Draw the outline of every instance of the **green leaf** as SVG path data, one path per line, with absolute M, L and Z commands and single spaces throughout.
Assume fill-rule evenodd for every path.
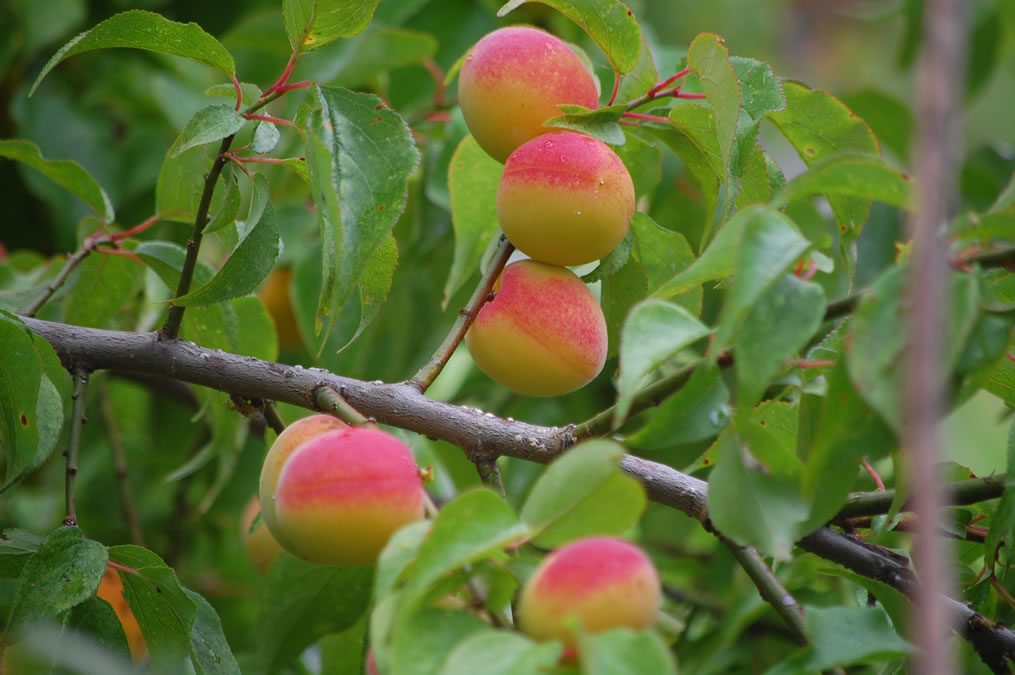
M 541 546 L 553 548 L 583 536 L 596 535 L 619 535 L 635 524 L 641 516 L 646 500 L 644 488 L 635 480 L 619 471 L 619 463 L 625 453 L 623 447 L 611 441 L 597 440 L 579 444 L 551 464 L 533 486 L 520 513 L 521 520 L 528 525 L 535 534 L 534 541 Z
M 188 122 L 169 149 L 168 156 L 174 158 L 193 147 L 218 141 L 239 131 L 247 121 L 232 106 L 224 104 L 214 104 L 200 108 Z
M 84 539 L 79 528 L 66 526 L 57 529 L 43 541 L 37 553 L 26 562 L 15 589 L 11 612 L 11 625 L 18 627 L 46 619 L 60 622 L 66 612 L 95 595 L 105 570 L 108 558 L 106 547 L 95 541 Z
M 910 149 L 910 143 L 914 126 L 913 116 L 906 104 L 890 95 L 874 89 L 864 89 L 842 97 L 842 102 L 869 124 L 881 144 L 888 148 L 900 158 L 908 158 Z
M 839 100 L 822 90 L 811 90 L 801 83 L 787 81 L 783 84 L 787 105 L 784 111 L 773 113 L 769 117 L 787 140 L 792 144 L 805 164 L 810 166 L 829 157 L 845 153 L 857 153 L 871 155 L 880 155 L 880 148 L 876 138 L 868 125 Z M 858 236 L 869 214 L 870 200 L 840 196 L 831 196 L 829 202 L 841 231 L 850 237 Z
M 764 62 L 753 59 L 733 56 L 729 58 L 730 62 L 734 69 L 741 92 L 741 106 L 755 122 L 771 113 L 784 110 L 786 106 L 786 99 L 781 82 L 774 74 L 770 65 Z
M 432 585 L 445 575 L 463 566 L 477 561 L 527 537 L 530 532 L 529 528 L 519 521 L 506 502 L 490 489 L 481 488 L 464 493 L 447 503 L 433 522 L 431 533 L 422 543 L 412 570 L 412 575 L 405 586 L 400 615 L 404 619 L 414 613 L 418 604 Z
M 902 634 L 907 634 L 907 628 L 912 610 L 912 605 L 906 595 L 894 587 L 880 581 L 860 575 L 848 570 L 839 568 L 829 568 L 818 571 L 823 574 L 846 578 L 868 591 L 869 598 L 876 599 L 889 616 L 896 632 Z
M 137 671 L 128 659 L 119 656 L 105 647 L 90 636 L 52 624 L 36 624 L 26 630 L 22 640 L 16 645 L 8 645 L 3 662 L 11 673 L 73 673 L 77 675 L 135 675 Z
M 682 307 L 665 301 L 650 298 L 632 308 L 623 326 L 620 348 L 620 373 L 617 384 L 618 396 L 615 413 L 615 423 L 619 423 L 626 417 L 634 396 L 646 376 L 682 350 L 711 333 L 710 329 L 699 321 Z
M 582 667 L 582 673 L 590 675 L 638 675 L 649 673 L 656 675 L 676 675 L 677 669 L 673 654 L 660 636 L 652 631 L 642 631 L 636 632 L 625 627 L 592 635 L 579 635 L 579 657 Z
M 74 607 L 68 614 L 65 625 L 68 629 L 90 635 L 102 646 L 126 659 L 130 658 L 129 646 L 124 629 L 113 607 L 106 601 L 96 596 L 91 596 L 82 603 Z
M 647 40 L 642 35 L 641 42 L 641 47 L 638 61 L 634 68 L 622 75 L 616 99 L 619 102 L 627 102 L 639 97 L 656 85 L 659 77 L 650 46 Z
M 740 542 L 755 547 L 763 554 L 782 560 L 790 560 L 794 542 L 804 534 L 802 526 L 808 515 L 808 505 L 799 494 L 795 480 L 784 475 L 773 475 L 755 466 L 757 462 L 734 434 L 728 429 L 720 435 L 718 442 L 719 455 L 714 468 L 709 477 L 708 510 L 711 519 L 717 529 Z
M 277 146 L 282 136 L 274 123 L 262 121 L 256 126 L 251 143 L 251 149 L 258 154 L 265 154 L 273 151 Z
M 458 675 L 462 673 L 482 673 L 486 675 L 528 675 L 539 672 L 551 671 L 558 661 L 563 650 L 560 642 L 537 643 L 517 633 L 504 631 L 477 631 L 466 638 L 459 640 L 445 661 L 441 670 L 442 675 Z
M 626 438 L 626 444 L 634 448 L 649 450 L 702 441 L 717 436 L 729 420 L 729 391 L 720 376 L 718 366 L 707 364 L 696 369 L 687 383 L 658 406 L 643 427 Z
M 673 126 L 666 128 L 651 126 L 645 127 L 642 131 L 658 138 L 669 147 L 685 166 L 700 191 L 705 209 L 702 249 L 710 236 L 717 206 L 721 182 L 725 181 L 715 130 L 714 114 L 711 110 L 696 104 L 675 105 L 668 115 Z
M 345 0 L 283 0 L 283 17 L 287 35 L 294 52 L 305 52 L 318 49 L 341 37 L 350 37 L 362 32 L 369 24 L 380 0 L 356 0 L 352 2 Z
M 884 612 L 877 608 L 815 607 L 810 605 L 806 610 L 805 618 L 808 630 L 812 637 L 812 653 L 807 666 L 815 671 L 841 666 L 849 666 L 875 660 L 907 656 L 913 651 L 912 647 L 898 636 L 890 625 Z
M 352 344 L 373 321 L 377 316 L 392 287 L 394 274 L 398 261 L 398 251 L 395 239 L 389 234 L 387 239 L 371 258 L 358 283 L 360 304 L 360 318 L 359 323 L 354 334 L 339 351 L 343 351 Z
M 626 73 L 632 70 L 638 62 L 641 48 L 641 30 L 631 11 L 623 3 L 616 0 L 533 0 L 554 8 L 580 26 L 604 52 L 615 70 L 620 73 Z M 497 13 L 497 17 L 503 17 L 529 0 L 509 0 Z
M 234 225 L 239 212 L 242 199 L 236 179 L 233 174 L 224 178 L 226 185 L 226 191 L 222 199 L 222 203 L 203 230 L 205 234 L 214 233 Z M 258 181 L 255 177 L 255 181 L 252 185 L 252 190 L 258 191 Z
M 469 134 L 459 144 L 450 162 L 448 176 L 448 185 L 450 193 L 452 224 L 455 235 L 453 263 L 443 291 L 442 310 L 477 269 L 483 253 L 498 230 L 498 222 L 496 212 L 496 194 L 504 166 L 490 157 Z
M 156 210 L 164 220 L 194 224 L 205 183 L 204 177 L 210 170 L 213 160 L 204 146 L 195 146 L 175 157 L 171 157 L 167 154 L 160 170 L 156 185 Z M 209 213 L 214 214 L 220 210 L 225 200 L 224 194 L 229 191 L 216 187 L 210 206 Z
M 318 87 L 316 91 L 321 110 L 313 122 L 307 149 L 307 163 L 322 233 L 323 269 L 324 282 L 318 308 L 317 327 L 324 327 L 324 317 L 335 316 L 348 300 L 363 271 L 376 251 L 384 242 L 406 206 L 408 177 L 416 170 L 420 157 L 406 122 L 377 96 L 352 92 L 341 88 Z
M 727 183 L 731 174 L 730 161 L 738 124 L 741 99 L 741 92 L 733 65 L 730 63 L 728 49 L 724 46 L 722 38 L 712 33 L 701 33 L 693 40 L 688 49 L 688 67 L 699 78 L 708 103 L 714 113 L 715 125 L 719 151 L 719 156 Z
M 123 313 L 123 306 L 126 299 L 132 299 L 143 283 L 144 267 L 124 256 L 93 254 L 84 259 L 74 270 L 68 280 L 69 290 L 61 301 L 65 308 L 63 320 L 70 324 L 101 328 L 116 328 L 116 321 Z
M 599 139 L 606 143 L 619 146 L 626 142 L 626 138 L 619 124 L 626 108 L 624 105 L 606 106 L 592 110 L 579 105 L 562 104 L 557 106 L 563 114 L 551 118 L 544 122 L 542 126 L 576 131 Z
M 761 464 L 765 473 L 798 479 L 801 472 L 802 464 L 796 453 L 800 406 L 792 402 L 774 399 L 765 401 L 753 409 L 741 409 L 734 418 L 736 431 L 749 449 L 755 460 Z
M 656 144 L 647 142 L 636 134 L 625 134 L 626 142 L 613 148 L 624 164 L 631 176 L 635 187 L 635 195 L 641 195 L 651 194 L 662 179 L 662 149 Z M 642 212 L 636 211 L 635 218 L 640 214 L 644 216 Z
M 124 588 L 123 593 L 139 624 L 151 657 L 151 665 L 155 671 L 178 672 L 192 652 L 191 639 L 192 628 L 198 613 L 195 603 L 180 585 L 175 573 L 160 557 L 151 551 L 135 545 L 110 546 L 109 553 L 110 559 L 133 570 L 133 572 L 119 572 Z
M 715 342 L 713 348 L 715 353 L 729 345 L 744 317 L 753 307 L 763 293 L 785 275 L 793 265 L 811 246 L 810 242 L 801 235 L 794 224 L 781 212 L 763 208 L 745 225 L 737 250 L 736 275 L 732 289 L 727 295 L 723 308 Z
M 597 267 L 587 274 L 583 275 L 581 279 L 584 283 L 589 284 L 608 278 L 623 268 L 630 258 L 633 247 L 633 237 L 629 229 L 623 240 L 608 254 L 602 259 Z
M 115 217 L 114 210 L 107 194 L 89 172 L 76 162 L 69 160 L 48 160 L 43 157 L 40 149 L 36 144 L 26 140 L 4 139 L 0 141 L 0 156 L 24 163 L 75 195 L 93 209 L 97 215 L 107 223 L 113 222 Z
M 241 100 L 242 106 L 249 106 L 255 103 L 261 98 L 262 92 L 260 88 L 254 83 L 240 82 Z M 235 86 L 231 82 L 211 86 L 204 90 L 205 95 L 226 97 L 235 100 L 237 95 Z
M 90 51 L 109 48 L 135 48 L 188 58 L 211 66 L 229 75 L 235 74 L 235 64 L 231 55 L 217 40 L 195 23 L 186 24 L 170 21 L 155 13 L 139 10 L 132 10 L 117 14 L 80 34 L 67 43 L 46 63 L 29 92 L 30 97 L 42 80 L 55 66 L 68 57 Z
M 394 634 L 390 663 L 386 668 L 379 663 L 378 670 L 406 675 L 438 675 L 441 671 L 441 665 L 446 656 L 457 642 L 478 634 L 493 632 L 487 623 L 467 612 L 433 609 L 423 609 Z
M 187 595 L 197 607 L 197 614 L 192 626 L 191 635 L 192 652 L 195 668 L 200 675 L 221 675 L 240 674 L 240 669 L 225 637 L 220 619 L 214 608 L 200 594 L 184 589 Z
M 395 590 L 396 585 L 402 575 L 409 566 L 417 557 L 419 548 L 425 538 L 430 533 L 431 525 L 430 520 L 423 520 L 403 527 L 395 532 L 385 546 L 380 555 L 376 569 L 373 594 L 375 598 L 382 598 Z
M 608 343 L 608 358 L 615 356 L 619 350 L 621 329 L 631 308 L 646 297 L 649 287 L 649 280 L 643 264 L 632 254 L 621 269 L 602 280 L 601 293 L 601 304 L 607 325 Z
M 1010 489 L 1015 482 L 1011 477 L 1015 476 L 1015 422 L 1009 427 L 1007 454 L 1007 469 L 1005 481 L 1005 489 L 994 513 L 984 544 L 985 560 L 989 566 L 992 574 L 998 550 L 1003 541 L 1009 557 L 1015 546 L 1012 535 L 1015 530 L 1015 490 Z
M 18 319 L 3 311 L 0 315 L 0 442 L 4 450 L 4 472 L 0 491 L 5 490 L 18 480 L 36 464 L 36 454 L 39 443 L 39 420 L 36 415 L 42 378 L 42 363 L 33 343 L 36 339 Z
M 371 83 L 380 77 L 394 69 L 423 63 L 436 55 L 438 45 L 436 39 L 430 34 L 402 28 L 384 27 L 370 30 L 351 44 L 350 52 L 343 58 L 341 68 L 334 82 L 343 86 L 356 87 Z
M 631 231 L 634 236 L 634 254 L 641 263 L 648 280 L 648 291 L 653 292 L 695 262 L 694 252 L 684 235 L 678 232 L 673 232 L 660 226 L 648 216 L 640 212 L 636 212 L 631 224 Z M 702 288 L 696 288 L 668 299 L 683 307 L 697 317 L 701 312 L 703 293 Z
M 21 529 L 9 529 L 3 531 L 0 541 L 0 578 L 16 578 L 20 575 L 25 564 L 39 549 L 44 541 L 43 537 Z
M 267 276 L 279 254 L 280 246 L 280 235 L 272 206 L 268 203 L 258 221 L 245 233 L 220 270 L 208 283 L 185 295 L 173 299 L 173 304 L 184 306 L 200 306 L 213 304 L 241 296 L 254 291 Z
M 751 407 L 758 402 L 772 378 L 784 369 L 786 360 L 793 356 L 808 343 L 823 321 L 826 304 L 824 290 L 816 284 L 803 281 L 792 275 L 786 275 L 764 292 L 748 310 L 738 333 L 735 364 L 738 385 L 737 392 L 738 405 L 741 409 Z
M 186 250 L 176 243 L 163 241 L 147 241 L 140 243 L 134 251 L 134 255 L 151 268 L 171 291 L 177 287 L 184 260 L 186 255 Z M 214 276 L 214 272 L 210 266 L 200 260 L 195 269 L 193 280 L 195 284 L 202 285 L 207 283 Z
M 911 197 L 912 179 L 907 175 L 893 168 L 878 156 L 841 154 L 813 164 L 811 168 L 790 181 L 772 200 L 772 206 L 782 208 L 791 201 L 814 195 L 853 197 L 882 202 L 904 209 L 911 208 Z
M 323 566 L 299 560 L 284 552 L 269 571 L 264 583 L 256 634 L 258 673 L 274 673 L 297 657 L 309 645 L 315 642 L 323 635 L 340 631 L 353 625 L 367 609 L 373 573 L 372 568 Z

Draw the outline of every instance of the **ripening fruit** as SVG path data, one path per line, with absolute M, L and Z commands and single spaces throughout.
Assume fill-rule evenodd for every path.
M 147 646 L 136 618 L 128 602 L 123 594 L 123 584 L 119 574 L 113 567 L 107 567 L 99 586 L 96 595 L 111 605 L 119 620 L 126 636 L 132 659 L 136 662 L 143 660 L 148 652 Z
M 328 415 L 318 414 L 299 419 L 288 425 L 278 436 L 266 455 L 262 468 L 259 486 L 259 499 L 261 504 L 272 504 L 280 473 L 287 460 L 299 447 L 310 439 L 332 430 L 349 428 L 344 422 Z M 263 508 L 262 519 L 277 541 L 286 548 L 290 548 L 275 533 L 279 531 L 278 525 L 275 521 L 275 508 Z
M 595 79 L 577 55 L 565 43 L 549 33 L 529 26 L 513 26 L 496 30 L 486 35 L 468 52 L 459 75 L 459 101 L 467 126 L 479 145 L 497 161 L 502 162 L 521 144 L 549 130 L 541 125 L 547 120 L 561 114 L 557 104 L 574 104 L 596 109 L 598 105 L 598 93 Z
M 241 520 L 241 534 L 244 546 L 249 558 L 259 574 L 264 575 L 278 557 L 283 549 L 273 537 L 262 520 L 252 532 L 250 527 L 260 510 L 259 498 L 255 495 L 250 499 L 245 507 Z
M 348 427 L 316 435 L 297 447 L 285 458 L 273 489 L 270 480 L 266 480 L 267 462 L 262 473 L 261 501 L 264 520 L 275 539 L 291 553 L 312 562 L 335 565 L 373 565 L 392 534 L 402 526 L 421 519 L 424 513 L 422 480 L 409 448 L 394 436 L 374 428 Z
M 575 541 L 549 554 L 526 581 L 522 590 L 518 610 L 520 626 L 523 632 L 538 640 L 558 639 L 571 646 L 576 641 L 571 626 L 577 619 L 583 633 L 594 633 L 620 627 L 642 629 L 650 627 L 655 621 L 661 605 L 661 583 L 657 572 L 648 557 L 637 547 L 624 540 L 612 538 L 589 538 Z
M 635 210 L 635 192 L 631 176 L 619 156 L 602 141 L 576 132 L 560 131 L 542 135 L 527 142 L 514 151 L 507 160 L 497 193 L 497 216 L 505 235 L 521 251 L 533 259 L 556 265 L 580 265 L 600 259 L 614 249 L 625 237 Z
M 275 325 L 278 342 L 278 346 L 281 351 L 289 351 L 301 348 L 303 344 L 288 292 L 293 269 L 286 267 L 277 269 L 270 274 L 259 294 L 260 299 L 264 304 Z
M 518 393 L 544 397 L 561 395 L 578 389 L 596 377 L 604 366 L 607 350 L 607 327 L 599 303 L 581 280 L 568 269 L 529 260 L 523 260 L 507 265 L 498 281 L 499 289 L 494 299 L 483 306 L 466 336 L 467 345 L 476 364 L 490 377 Z

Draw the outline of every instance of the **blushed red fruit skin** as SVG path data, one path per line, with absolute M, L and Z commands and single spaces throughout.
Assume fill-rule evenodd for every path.
M 282 467 L 273 501 L 275 519 L 267 522 L 272 533 L 281 544 L 296 556 L 322 564 L 353 566 L 374 564 L 391 535 L 402 526 L 421 519 L 424 513 L 422 481 L 411 452 L 406 445 L 392 435 L 374 428 L 358 427 L 330 431 L 313 438 L 296 449 Z
M 618 155 L 602 141 L 576 132 L 561 131 L 544 134 L 523 144 L 508 157 L 497 192 L 497 215 L 504 233 L 517 248 L 533 259 L 556 265 L 579 265 L 603 258 L 625 238 L 635 210 L 635 190 L 630 174 Z
M 567 269 L 530 260 L 509 264 L 503 271 L 496 296 L 482 308 L 466 335 L 466 341 L 474 361 L 490 377 L 518 393 L 534 396 L 557 396 L 576 390 L 596 377 L 603 368 L 607 351 L 607 327 L 599 303 L 581 280 Z
M 547 131 L 542 125 L 546 120 L 561 114 L 557 104 L 575 104 L 595 109 L 598 105 L 598 93 L 595 80 L 579 58 L 565 43 L 549 33 L 527 26 L 513 26 L 496 30 L 483 37 L 468 53 L 459 75 L 459 102 L 469 130 L 481 147 L 496 160 L 502 162 L 521 144 Z
M 522 631 L 538 640 L 558 639 L 572 647 L 576 639 L 568 623 L 577 619 L 584 633 L 594 633 L 621 627 L 640 629 L 649 627 L 654 623 L 661 605 L 661 584 L 657 572 L 648 557 L 635 545 L 620 539 L 603 537 L 577 540 L 553 552 L 544 559 L 524 585 L 519 603 L 519 620 Z

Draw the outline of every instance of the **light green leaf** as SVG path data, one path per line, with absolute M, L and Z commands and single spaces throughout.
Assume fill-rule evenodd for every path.
M 570 130 L 582 133 L 599 139 L 606 143 L 619 146 L 625 144 L 626 138 L 619 124 L 625 110 L 625 105 L 618 105 L 591 110 L 579 105 L 562 104 L 557 106 L 563 114 L 551 118 L 544 122 L 543 126 Z
M 880 201 L 903 209 L 911 208 L 912 178 L 889 166 L 880 156 L 841 154 L 813 164 L 810 168 L 786 184 L 772 200 L 772 206 L 782 208 L 791 201 L 814 195 L 823 194 L 829 196 L 855 197 L 866 200 Z
M 185 594 L 196 604 L 197 612 L 191 631 L 191 647 L 195 667 L 199 675 L 240 675 L 240 669 L 223 632 L 221 621 L 214 608 L 200 595 L 184 588 Z
M 592 635 L 580 635 L 578 639 L 580 660 L 583 674 L 594 675 L 640 675 L 648 673 L 655 675 L 676 675 L 677 669 L 674 657 L 668 646 L 658 634 L 648 630 L 636 632 L 625 627 Z
M 114 221 L 114 211 L 108 196 L 95 179 L 79 164 L 70 160 L 48 160 L 43 157 L 38 146 L 30 141 L 15 139 L 2 139 L 0 143 L 0 157 L 5 157 L 26 164 L 78 197 L 94 210 L 105 222 L 110 223 Z
M 255 152 L 261 154 L 272 152 L 277 146 L 280 140 L 281 135 L 277 127 L 274 123 L 261 121 L 256 127 L 251 144 L 251 149 Z
M 213 159 L 204 146 L 195 146 L 175 157 L 171 157 L 167 154 L 160 170 L 156 185 L 156 210 L 164 220 L 193 224 L 198 210 L 205 183 L 204 177 L 210 169 Z M 217 185 L 210 205 L 209 214 L 215 214 L 222 208 L 227 190 L 221 190 Z M 225 180 L 224 176 L 220 176 L 220 180 Z
M 632 308 L 623 326 L 620 349 L 620 374 L 618 380 L 618 396 L 615 413 L 615 423 L 619 423 L 626 417 L 635 393 L 645 377 L 672 357 L 698 340 L 710 334 L 711 330 L 699 321 L 682 307 L 665 301 L 650 298 Z
M 875 660 L 904 657 L 912 653 L 914 649 L 898 636 L 889 623 L 885 614 L 881 609 L 873 607 L 856 608 L 808 606 L 805 615 L 808 631 L 812 637 L 812 653 L 807 665 L 813 672 L 843 666 L 849 666 Z
M 283 0 L 283 17 L 287 35 L 295 52 L 305 52 L 318 49 L 341 37 L 350 37 L 362 32 L 369 24 L 380 0 Z
M 630 10 L 620 0 L 531 0 L 550 6 L 569 18 L 581 27 L 603 51 L 617 72 L 624 73 L 632 70 L 638 62 L 641 48 L 641 30 Z M 503 17 L 530 0 L 509 0 L 497 13 L 497 17 Z
M 356 87 L 373 82 L 377 77 L 394 69 L 423 63 L 429 58 L 433 58 L 437 50 L 437 41 L 431 34 L 402 28 L 384 27 L 373 28 L 351 44 L 350 52 L 342 58 L 341 69 L 333 82 L 348 87 Z
M 30 97 L 42 80 L 55 66 L 68 57 L 90 51 L 109 48 L 136 48 L 183 57 L 207 64 L 229 75 L 234 75 L 235 64 L 231 55 L 217 40 L 195 23 L 185 24 L 171 21 L 155 13 L 139 10 L 131 10 L 115 15 L 69 41 L 46 63 L 29 92 Z
M 213 104 L 199 109 L 180 133 L 168 151 L 168 156 L 173 159 L 192 147 L 218 141 L 239 131 L 247 121 L 232 106 L 224 104 Z
M 539 672 L 551 671 L 558 661 L 563 650 L 560 642 L 537 643 L 517 633 L 504 631 L 478 631 L 459 641 L 446 659 L 440 672 L 444 675 L 459 675 L 463 673 L 482 673 L 486 675 L 528 675 Z
M 489 625 L 470 613 L 428 608 L 411 618 L 395 632 L 392 639 L 391 662 L 386 666 L 379 662 L 378 671 L 398 673 L 402 675 L 439 675 L 443 660 L 458 641 L 467 639 L 471 636 L 492 632 Z
M 719 375 L 718 366 L 706 364 L 696 369 L 687 383 L 659 405 L 644 426 L 626 438 L 626 444 L 635 448 L 649 450 L 702 441 L 717 436 L 729 420 L 729 391 Z
M 693 40 L 688 49 L 688 66 L 699 79 L 706 96 L 706 100 L 714 113 L 716 136 L 718 141 L 719 157 L 727 184 L 731 175 L 730 162 L 738 124 L 741 93 L 734 68 L 729 59 L 729 53 L 720 36 L 710 33 L 701 33 Z
M 913 115 L 904 102 L 886 93 L 873 89 L 863 89 L 842 97 L 842 102 L 869 124 L 882 145 L 894 152 L 897 157 L 905 159 L 909 156 L 911 138 L 914 125 Z
M 468 135 L 462 139 L 451 159 L 448 175 L 448 184 L 450 192 L 452 221 L 455 237 L 453 262 L 444 290 L 442 309 L 476 271 L 483 253 L 498 230 L 498 222 L 496 212 L 496 194 L 504 166 L 490 157 L 476 142 L 472 136 Z
M 261 90 L 256 84 L 244 82 L 240 82 L 241 102 L 242 106 L 250 106 L 259 100 L 262 94 Z M 219 96 L 231 98 L 235 101 L 237 95 L 235 86 L 231 83 L 223 83 L 221 84 L 213 85 L 205 90 L 204 94 L 212 96 Z

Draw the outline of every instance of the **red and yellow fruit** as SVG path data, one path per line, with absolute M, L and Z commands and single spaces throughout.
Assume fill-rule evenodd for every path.
M 260 574 L 264 575 L 278 557 L 283 550 L 268 530 L 263 519 L 252 532 L 250 528 L 260 510 L 258 497 L 256 495 L 250 499 L 245 507 L 241 521 L 241 534 L 245 549 L 251 562 Z
M 272 319 L 275 326 L 279 350 L 284 351 L 289 351 L 301 348 L 303 344 L 288 292 L 293 270 L 289 266 L 272 271 L 261 290 L 259 296 Z
M 549 554 L 524 584 L 518 609 L 521 631 L 538 640 L 560 640 L 571 647 L 575 641 L 573 626 L 577 621 L 583 633 L 595 633 L 615 628 L 645 629 L 654 624 L 661 605 L 661 584 L 657 572 L 648 557 L 637 547 L 624 540 L 612 538 L 588 538 L 573 542 Z
M 603 258 L 625 238 L 635 210 L 635 192 L 631 176 L 619 156 L 602 141 L 579 133 L 562 131 L 544 134 L 527 142 L 514 151 L 507 160 L 497 195 L 497 216 L 505 235 L 521 251 L 535 260 L 556 265 L 580 265 Z
M 113 567 L 107 567 L 97 591 L 97 596 L 111 605 L 117 616 L 125 633 L 132 659 L 136 662 L 144 659 L 148 652 L 146 643 L 137 620 L 128 602 L 123 594 L 123 584 L 119 574 Z
M 499 289 L 494 299 L 483 306 L 467 334 L 466 341 L 475 362 L 487 375 L 516 392 L 534 396 L 557 396 L 576 390 L 596 377 L 604 366 L 607 350 L 607 327 L 599 303 L 581 280 L 568 269 L 525 259 L 505 267 L 498 284 Z
M 596 109 L 598 102 L 596 81 L 577 55 L 565 43 L 549 33 L 528 26 L 512 26 L 494 31 L 485 36 L 468 52 L 459 75 L 459 101 L 467 126 L 479 145 L 496 160 L 503 162 L 521 144 L 549 130 L 541 125 L 547 120 L 561 114 L 557 104 L 574 104 Z
M 282 433 L 270 451 L 262 472 L 260 497 L 263 518 L 273 536 L 286 550 L 309 561 L 335 565 L 372 565 L 392 534 L 402 526 L 422 518 L 424 514 L 422 481 L 410 450 L 394 436 L 374 428 L 346 427 L 317 434 L 293 448 Z

